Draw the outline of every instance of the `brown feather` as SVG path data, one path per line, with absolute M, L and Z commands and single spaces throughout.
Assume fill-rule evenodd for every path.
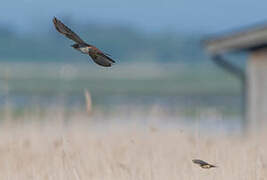
M 54 25 L 57 31 L 62 34 L 64 35 L 68 38 L 80 44 L 86 44 L 80 37 L 69 28 L 65 25 L 59 20 L 55 17 L 54 16 L 53 21 Z

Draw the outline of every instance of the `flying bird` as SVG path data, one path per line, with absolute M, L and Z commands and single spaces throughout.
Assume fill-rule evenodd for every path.
M 217 166 L 210 164 L 202 160 L 197 159 L 193 159 L 192 162 L 199 165 L 201 168 L 208 169 L 217 167 Z
M 86 43 L 75 33 L 69 28 L 65 25 L 59 20 L 55 17 L 54 16 L 53 21 L 54 25 L 57 31 L 65 36 L 70 39 L 76 42 L 76 43 L 70 46 L 73 47 L 73 48 L 85 54 L 89 54 L 89 55 L 95 63 L 101 66 L 108 67 L 110 67 L 115 61 L 109 57 L 111 55 L 104 53 L 94 46 Z

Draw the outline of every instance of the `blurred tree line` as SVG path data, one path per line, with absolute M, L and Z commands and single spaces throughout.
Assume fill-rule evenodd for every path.
M 134 28 L 120 25 L 104 25 L 94 24 L 80 25 L 74 24 L 70 21 L 62 21 L 65 23 L 88 43 L 94 45 L 107 53 L 112 54 L 112 57 L 120 62 L 137 61 L 176 62 L 199 62 L 204 56 L 203 50 L 201 48 L 200 40 L 202 39 L 202 35 L 193 33 L 155 32 L 152 33 L 142 32 Z M 56 31 L 51 22 L 51 26 L 47 32 L 43 33 L 38 31 L 29 33 L 18 33 L 12 28 L 6 25 L 0 25 L 0 61 L 70 61 L 83 58 L 79 52 L 74 52 L 70 46 L 73 42 L 67 39 L 57 32 Z

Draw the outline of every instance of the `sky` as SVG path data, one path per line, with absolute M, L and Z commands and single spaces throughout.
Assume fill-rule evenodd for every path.
M 78 23 L 84 23 L 117 24 L 127 26 L 132 26 L 148 32 L 167 31 L 176 31 L 214 33 L 226 31 L 248 25 L 263 22 L 267 20 L 267 0 L 257 0 L 257 2 L 252 0 L 163 0 L 134 0 L 130 1 L 124 0 L 39 0 L 2 0 L 0 8 L 0 25 L 9 25 L 16 28 L 20 32 L 27 32 L 44 30 L 51 24 L 51 20 L 53 16 L 70 18 Z

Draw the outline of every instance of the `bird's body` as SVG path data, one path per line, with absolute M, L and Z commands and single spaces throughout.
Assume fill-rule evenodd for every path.
M 95 63 L 101 66 L 108 67 L 110 67 L 115 61 L 110 58 L 108 54 L 104 53 L 94 46 L 88 44 L 84 42 L 81 38 L 65 25 L 60 21 L 56 18 L 54 16 L 53 22 L 57 31 L 62 34 L 66 36 L 68 38 L 76 42 L 76 43 L 72 45 L 73 48 L 79 51 L 84 54 L 88 54 L 93 60 Z
M 79 51 L 84 54 L 89 54 L 91 47 L 89 46 L 83 45 L 75 44 L 71 46 L 73 47 L 73 48 Z
M 198 159 L 195 159 L 191 161 L 194 163 L 197 164 L 202 168 L 207 169 L 218 167 L 217 166 L 210 164 L 202 160 Z

